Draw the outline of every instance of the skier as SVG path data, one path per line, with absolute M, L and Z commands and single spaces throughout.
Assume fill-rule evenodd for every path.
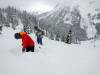
M 30 52 L 34 52 L 35 43 L 34 40 L 32 40 L 30 36 L 25 32 L 21 32 L 19 33 L 15 33 L 14 37 L 17 39 L 22 39 L 22 43 L 23 49 L 22 47 L 22 52 L 26 52 L 25 51 L 27 52 L 32 51 Z
M 45 33 L 36 26 L 34 27 L 37 38 L 37 42 L 39 45 L 43 45 L 42 39 L 44 34 Z M 41 48 L 40 46 L 39 48 Z
M 41 45 L 43 45 L 42 39 L 43 37 L 42 31 L 40 30 L 39 29 L 36 33 L 37 39 L 37 43 Z

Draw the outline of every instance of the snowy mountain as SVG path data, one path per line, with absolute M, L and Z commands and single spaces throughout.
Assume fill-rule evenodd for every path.
M 18 30 L 19 28 L 19 31 L 23 31 L 23 30 L 29 33 L 32 33 L 34 29 L 33 30 L 34 26 L 39 25 L 39 27 L 45 31 L 47 37 L 51 38 L 49 39 L 57 40 L 61 41 L 66 42 L 67 38 L 66 40 L 68 34 L 71 29 L 72 33 L 71 32 L 72 39 L 72 43 L 77 43 L 81 41 L 83 41 L 94 38 L 96 36 L 97 38 L 100 34 L 100 10 L 96 8 L 95 7 L 94 12 L 93 9 L 91 9 L 93 12 L 89 12 L 89 11 L 84 13 L 84 11 L 87 9 L 82 10 L 83 8 L 82 6 L 69 2 L 68 4 L 68 1 L 66 5 L 66 3 L 60 4 L 62 3 L 57 4 L 54 9 L 49 12 L 43 13 L 44 14 L 40 14 L 34 13 L 36 14 L 27 13 L 26 11 L 22 11 L 18 10 L 17 9 L 13 7 L 3 8 L 0 9 L 0 34 L 2 31 L 2 27 L 4 26 L 13 28 L 14 30 L 16 29 Z
M 51 40 L 46 37 L 43 38 L 43 44 L 42 48 L 38 48 L 38 46 L 36 43 L 35 51 L 34 53 L 30 52 L 28 52 L 22 53 L 21 48 L 21 40 L 16 40 L 13 35 L 18 31 L 16 30 L 11 29 L 13 28 L 9 28 L 3 27 L 2 35 L 0 35 L 0 75 L 100 75 L 100 39 L 96 40 L 95 42 L 91 41 L 82 42 L 80 45 L 74 44 L 70 45 L 65 43 Z M 35 40 L 37 40 L 33 32 L 30 36 Z
M 60 39 L 59 38 L 63 41 L 66 41 L 66 37 L 70 29 L 71 31 L 72 29 L 72 38 L 73 36 L 72 40 L 75 44 L 76 38 L 79 39 L 80 39 L 80 41 L 88 39 L 87 38 L 87 36 L 85 30 L 83 30 L 80 26 L 81 19 L 81 15 L 78 9 L 76 8 L 71 9 L 69 6 L 59 7 L 59 5 L 57 5 L 53 11 L 49 12 L 46 16 L 41 18 L 40 16 L 40 22 L 39 23 L 41 28 L 45 28 L 47 32 L 48 31 L 50 34 L 52 38 L 52 34 L 56 39 Z
M 47 13 L 46 14 L 39 17 L 39 26 L 47 32 L 49 33 L 49 37 L 52 39 L 56 39 L 57 40 L 61 39 L 62 41 L 66 42 L 66 37 L 70 29 L 71 31 L 72 29 L 72 42 L 75 43 L 76 43 L 77 39 L 79 41 L 87 40 L 88 39 L 93 38 L 97 35 L 99 35 L 100 31 L 99 32 L 100 28 L 100 19 L 95 18 L 96 16 L 100 17 L 99 14 L 100 14 L 100 10 L 96 8 L 92 8 L 91 6 L 91 11 L 90 10 L 90 8 L 86 8 L 89 9 L 87 12 L 85 7 L 87 6 L 83 7 L 83 5 L 84 3 L 79 4 L 76 2 L 72 2 L 68 1 L 70 2 L 65 3 L 67 2 L 60 3 L 55 6 L 54 10 L 51 11 Z M 92 1 L 88 2 L 88 5 L 92 5 L 93 6 L 91 2 Z M 90 13 L 90 17 L 89 15 Z

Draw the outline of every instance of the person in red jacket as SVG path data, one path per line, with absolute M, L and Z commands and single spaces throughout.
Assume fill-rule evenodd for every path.
M 26 52 L 25 51 L 27 52 L 32 51 L 30 52 L 34 52 L 35 43 L 29 35 L 25 32 L 21 32 L 19 33 L 15 33 L 15 35 L 14 35 L 16 39 L 22 39 L 22 43 L 23 49 L 22 47 L 22 52 Z

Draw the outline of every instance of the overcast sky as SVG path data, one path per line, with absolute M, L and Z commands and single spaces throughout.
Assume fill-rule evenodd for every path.
M 39 8 L 42 8 L 42 9 L 44 8 L 44 10 L 52 9 L 55 5 L 57 3 L 57 0 L 0 0 L 0 7 L 7 7 L 9 4 L 10 6 L 14 6 L 18 8 L 27 10 L 27 11 L 33 11 L 35 9 L 35 10 L 38 10 Z M 37 9 L 36 9 L 37 6 Z M 45 8 L 44 7 L 45 7 Z
M 77 3 L 77 2 L 81 5 L 85 6 L 86 4 L 90 2 L 91 3 L 95 3 L 95 1 L 97 1 L 95 5 L 96 6 L 100 6 L 100 0 L 0 0 L 0 8 L 9 6 L 13 6 L 24 10 L 31 11 L 39 11 L 40 9 L 41 13 L 43 11 L 48 11 L 53 9 L 55 5 L 59 2 L 59 3 L 62 2 L 68 1 L 72 2 L 73 1 Z M 67 5 L 67 2 L 66 3 Z

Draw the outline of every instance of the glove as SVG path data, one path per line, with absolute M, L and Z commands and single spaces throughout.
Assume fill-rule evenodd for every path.
M 25 52 L 25 48 L 22 48 L 22 52 Z

